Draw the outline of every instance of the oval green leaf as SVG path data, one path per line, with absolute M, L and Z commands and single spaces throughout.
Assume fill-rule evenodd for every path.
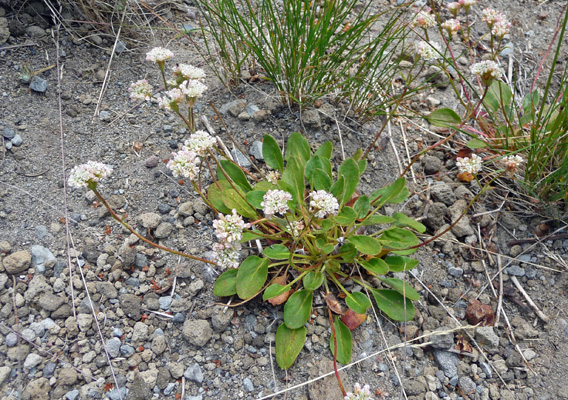
M 249 204 L 257 209 L 262 209 L 261 203 L 263 202 L 263 198 L 266 192 L 264 191 L 257 190 L 253 190 L 246 193 L 246 199 Z
M 357 250 L 354 244 L 350 242 L 347 242 L 341 246 L 339 250 L 339 253 L 342 258 L 344 262 L 349 263 L 353 262 L 357 254 Z
M 357 214 L 357 218 L 360 219 L 364 218 L 368 213 L 370 208 L 370 200 L 368 196 L 364 195 L 359 197 L 356 201 L 353 206 L 353 208 Z
M 418 260 L 413 259 L 408 257 L 398 256 L 391 256 L 384 259 L 385 263 L 387 264 L 390 271 L 395 272 L 407 271 L 415 268 L 418 264 Z
M 285 370 L 289 368 L 294 363 L 304 345 L 307 333 L 307 329 L 303 327 L 296 329 L 290 329 L 285 326 L 285 324 L 281 324 L 277 330 L 275 338 L 276 352 L 276 360 L 279 367 Z
M 272 284 L 264 291 L 263 298 L 264 301 L 278 296 L 290 290 L 290 286 L 288 285 L 285 286 L 277 284 Z
M 268 258 L 261 258 L 257 256 L 250 256 L 243 261 L 238 269 L 236 277 L 236 292 L 239 297 L 244 300 L 251 298 L 257 294 L 262 288 L 267 279 L 269 260 Z
M 351 359 L 352 349 L 352 336 L 351 332 L 347 326 L 337 317 L 335 317 L 334 325 L 335 331 L 337 350 L 337 355 L 336 357 L 338 362 L 344 365 L 348 365 Z M 330 348 L 333 355 L 335 356 L 335 350 L 334 337 L 333 332 L 330 338 Z
M 236 294 L 236 283 L 237 269 L 229 269 L 220 275 L 217 279 L 214 285 L 213 291 L 214 295 L 220 297 L 224 297 L 231 296 Z
M 334 218 L 335 222 L 340 225 L 346 226 L 352 224 L 355 220 L 357 217 L 357 213 L 353 208 L 346 206 L 341 209 L 341 210 Z
M 479 149 L 488 147 L 488 144 L 486 143 L 482 140 L 477 138 L 475 138 L 470 140 L 466 143 L 466 147 L 467 147 L 471 149 Z
M 292 294 L 288 299 L 284 307 L 284 322 L 289 329 L 297 329 L 304 326 L 304 325 L 309 319 L 311 311 L 313 298 L 313 293 L 311 290 L 303 289 Z
M 313 186 L 315 190 L 324 190 L 329 191 L 332 184 L 332 180 L 330 176 L 324 171 L 318 168 L 319 169 L 315 169 L 313 177 Z
M 298 157 L 303 166 L 309 159 L 311 154 L 311 150 L 308 141 L 298 132 L 294 132 L 289 136 L 287 143 L 285 158 L 287 161 L 293 157 Z
M 372 293 L 379 308 L 392 319 L 396 321 L 409 321 L 415 316 L 415 308 L 411 301 L 404 298 L 401 294 L 394 290 L 386 289 L 373 289 Z M 404 310 L 406 305 L 406 311 Z
M 223 200 L 224 197 L 223 190 L 231 187 L 229 182 L 225 180 L 221 180 L 212 183 L 208 189 L 207 197 L 215 209 L 220 212 L 226 214 L 232 212 L 225 204 Z
M 397 278 L 379 278 L 382 282 L 394 289 L 401 294 L 407 298 L 411 300 L 419 300 L 420 296 L 418 292 L 409 284 Z
M 354 235 L 349 237 L 349 241 L 354 245 L 357 250 L 364 254 L 369 255 L 375 255 L 379 253 L 382 249 L 381 244 L 378 239 L 370 236 L 360 235 Z
M 330 159 L 332 154 L 333 146 L 331 141 L 327 141 L 321 145 L 317 150 L 315 153 L 315 155 L 327 158 L 328 160 Z
M 362 221 L 361 225 L 366 226 L 374 225 L 391 223 L 395 221 L 395 219 L 394 218 L 382 215 L 374 215 Z
M 303 277 L 303 285 L 305 289 L 312 290 L 316 290 L 322 285 L 324 276 L 323 275 L 320 271 L 311 271 Z
M 408 230 L 400 228 L 391 228 L 384 231 L 378 240 L 384 247 L 388 249 L 399 250 L 404 250 L 416 245 L 419 243 L 418 239 L 415 234 Z
M 342 199 L 337 198 L 341 205 L 344 204 L 351 199 L 351 197 L 355 191 L 359 182 L 360 175 L 359 174 L 359 167 L 357 162 L 352 158 L 348 158 L 341 164 L 338 170 L 338 175 L 344 177 L 344 191 Z
M 282 259 L 288 259 L 290 255 L 289 249 L 285 246 L 281 244 L 276 244 L 269 247 L 265 247 L 263 250 L 263 254 L 271 259 L 281 260 Z
M 234 183 L 241 187 L 245 192 L 252 190 L 252 188 L 246 177 L 244 173 L 240 167 L 234 163 L 228 160 L 223 160 L 223 159 L 219 161 L 221 166 L 228 176 L 232 179 Z
M 282 153 L 280 148 L 278 144 L 274 138 L 270 135 L 265 135 L 263 141 L 262 148 L 262 152 L 265 163 L 273 169 L 283 171 L 284 167 L 284 163 Z
M 305 166 L 304 173 L 306 179 L 310 185 L 315 186 L 314 182 L 314 178 L 315 170 L 319 169 L 327 173 L 331 180 L 331 164 L 329 159 L 319 156 L 314 156 L 308 160 Z
M 370 273 L 374 275 L 385 275 L 389 271 L 389 267 L 386 262 L 382 259 L 378 258 L 373 258 L 367 261 L 361 261 L 360 263 L 362 267 Z
M 393 225 L 399 227 L 410 227 L 418 232 L 423 233 L 426 231 L 426 227 L 424 225 L 400 212 L 395 212 L 397 213 L 392 214 L 396 221 Z
M 349 308 L 355 312 L 359 314 L 365 314 L 367 309 L 371 306 L 371 302 L 365 294 L 361 292 L 353 292 L 348 294 L 346 298 L 346 303 Z
M 448 108 L 442 108 L 436 110 L 429 114 L 426 118 L 430 124 L 439 127 L 450 127 L 461 124 L 461 119 L 457 113 L 453 110 Z
M 226 206 L 230 209 L 234 209 L 241 215 L 247 218 L 256 219 L 257 213 L 255 209 L 244 198 L 243 200 L 242 194 L 240 194 L 236 191 L 232 189 L 228 189 L 223 192 L 223 200 Z

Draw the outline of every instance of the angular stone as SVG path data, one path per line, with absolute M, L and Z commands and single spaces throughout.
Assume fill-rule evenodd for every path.
M 442 350 L 434 350 L 433 354 L 436 361 L 440 368 L 448 378 L 453 378 L 451 377 L 457 376 L 457 369 L 459 362 L 459 358 L 457 354 L 449 352 Z
M 184 375 L 186 379 L 190 380 L 199 384 L 203 383 L 204 376 L 201 368 L 198 363 L 194 363 L 185 370 Z
M 67 302 L 67 298 L 63 297 L 47 292 L 42 295 L 39 300 L 39 306 L 48 311 L 55 311 L 65 303 Z
M 144 213 L 146 214 L 141 214 L 138 218 L 138 222 L 145 228 L 155 229 L 160 223 L 161 222 L 161 218 L 159 214 L 155 213 Z
M 154 236 L 159 239 L 163 239 L 168 237 L 170 235 L 174 228 L 172 224 L 168 222 L 161 222 L 157 227 Z
M 445 332 L 451 329 L 447 327 L 441 327 L 436 329 L 435 329 L 429 339 L 432 344 L 430 345 L 434 348 L 447 350 L 454 347 L 454 333 L 438 334 L 434 333 L 441 332 Z
M 476 340 L 484 347 L 491 349 L 496 349 L 499 345 L 499 337 L 495 333 L 493 327 L 489 326 L 484 327 L 480 327 L 476 329 L 475 336 Z
M 309 109 L 311 110 L 307 110 L 302 113 L 302 122 L 305 124 L 315 128 L 320 128 L 322 124 L 321 125 L 321 120 L 319 111 L 315 109 Z
M 204 320 L 187 320 L 184 324 L 182 331 L 185 338 L 192 344 L 199 347 L 204 346 L 208 342 L 212 335 L 212 330 L 208 321 Z
M 43 93 L 47 91 L 48 84 L 47 80 L 46 80 L 42 78 L 37 75 L 35 75 L 32 79 L 31 83 L 30 84 L 30 89 L 36 92 Z
M 134 325 L 133 330 L 132 339 L 131 337 L 132 343 L 137 343 L 141 341 L 145 341 L 148 337 L 148 325 L 147 325 L 143 322 L 136 322 Z
M 2 264 L 8 274 L 16 274 L 24 272 L 30 267 L 31 261 L 31 255 L 27 250 L 23 250 L 11 254 L 7 256 L 3 259 Z
M 49 398 L 50 387 L 49 380 L 43 377 L 38 379 L 31 381 L 24 390 L 22 394 L 22 398 L 27 398 L 31 400 L 44 400 Z
M 215 306 L 212 313 L 211 321 L 213 328 L 216 332 L 220 332 L 224 331 L 229 324 L 233 317 L 233 311 L 229 309 L 225 310 L 225 307 L 221 306 Z
M 453 191 L 450 186 L 445 183 L 439 183 L 441 184 L 436 184 L 431 187 L 431 192 L 432 196 L 435 200 L 443 203 L 448 206 L 453 205 L 456 201 L 456 197 Z
M 71 368 L 62 368 L 59 372 L 57 379 L 59 385 L 73 385 L 77 382 L 78 376 L 78 375 L 75 369 Z
M 124 294 L 119 296 L 120 306 L 126 315 L 132 319 L 136 321 L 140 320 L 141 316 L 141 300 L 138 296 L 131 294 Z
M 227 103 L 222 106 L 221 105 L 220 111 L 221 113 L 226 114 L 228 113 L 235 117 L 237 117 L 240 113 L 244 111 L 246 107 L 246 101 L 238 99 Z

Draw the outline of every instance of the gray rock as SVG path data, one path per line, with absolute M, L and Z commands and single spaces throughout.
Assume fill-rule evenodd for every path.
M 509 212 L 502 212 L 499 220 L 506 228 L 511 230 L 520 228 L 521 222 L 514 214 L 513 214 Z
M 161 221 L 161 218 L 159 214 L 155 213 L 143 213 L 145 214 L 141 214 L 138 218 L 138 222 L 145 228 L 153 229 L 157 228 Z
M 78 310 L 79 313 L 87 314 L 91 314 L 93 309 L 92 300 L 92 298 L 90 302 L 89 299 L 90 298 L 85 297 L 81 302 L 79 305 Z
M 106 111 L 100 111 L 98 116 L 101 121 L 105 122 L 109 122 L 112 120 L 112 116 L 110 112 Z
M 262 142 L 258 141 L 254 141 L 251 146 L 249 150 L 249 155 L 253 156 L 256 160 L 263 161 L 264 161 L 264 159 L 262 151 Z
M 439 202 L 434 202 L 429 208 L 427 217 L 424 222 L 429 227 L 434 230 L 437 230 L 446 224 L 445 219 L 448 212 L 447 206 L 443 203 Z
M 461 390 L 463 394 L 468 396 L 474 394 L 476 390 L 476 385 L 474 381 L 470 378 L 466 376 L 463 376 L 459 378 L 458 386 Z
M 148 337 L 148 330 L 149 332 L 148 326 L 143 322 L 136 322 L 134 325 L 133 329 L 132 340 L 133 343 L 137 343 L 141 341 L 145 341 Z
M 248 392 L 252 392 L 254 390 L 254 386 L 250 378 L 246 377 L 243 381 L 243 386 Z
M 251 118 L 254 116 L 255 112 L 260 111 L 260 109 L 257 105 L 253 104 L 250 104 L 245 107 L 245 110 Z
M 406 380 L 404 383 L 404 387 L 407 394 L 408 395 L 415 396 L 419 396 L 424 394 L 427 390 L 426 385 L 422 382 L 418 380 L 410 379 L 411 380 Z
M 38 26 L 30 26 L 26 28 L 26 32 L 33 38 L 38 38 L 42 37 L 46 35 L 46 31 L 42 28 Z
M 148 395 L 151 389 L 138 372 L 135 372 L 133 380 L 130 386 L 128 396 L 128 400 L 144 400 L 148 399 Z
M 308 385 L 309 397 L 311 399 L 344 399 L 336 380 L 335 376 L 327 376 L 327 377 L 316 381 Z M 318 362 L 314 362 L 316 368 L 311 368 L 310 373 L 310 377 L 315 378 L 334 370 L 333 361 L 324 357 Z M 344 385 L 349 387 L 349 383 L 345 371 L 340 371 L 339 373 Z
M 23 143 L 23 138 L 18 134 L 16 134 L 11 140 L 10 142 L 15 146 L 18 147 Z
M 119 357 L 120 353 L 121 342 L 119 338 L 114 337 L 106 341 L 106 347 L 110 357 L 113 358 Z
M 164 353 L 167 348 L 167 339 L 165 335 L 159 335 L 154 337 L 151 344 L 151 348 L 154 353 L 158 355 Z
M 177 323 L 183 323 L 185 320 L 185 314 L 181 312 L 179 312 L 175 314 L 172 320 L 172 322 Z
M 18 337 L 15 333 L 11 332 L 7 334 L 5 339 L 5 343 L 7 347 L 15 347 L 18 342 Z
M 485 373 L 486 377 L 489 379 L 493 378 L 492 377 L 492 369 L 489 363 L 485 362 L 480 362 L 480 367 L 483 373 Z
M 29 342 L 33 342 L 35 340 L 36 336 L 35 332 L 31 329 L 30 328 L 26 328 L 20 332 L 21 337 L 25 340 Z
M 475 336 L 476 340 L 484 347 L 491 349 L 496 349 L 499 345 L 499 337 L 495 333 L 492 326 L 485 327 L 480 327 L 476 329 Z
M 23 366 L 25 371 L 29 371 L 37 366 L 42 362 L 43 358 L 39 355 L 34 353 L 29 353 L 31 354 L 28 354 L 24 362 Z
M 11 254 L 7 256 L 3 259 L 2 264 L 8 274 L 16 274 L 24 272 L 30 267 L 31 259 L 31 254 L 27 251 L 23 250 Z
M 168 237 L 171 233 L 172 232 L 174 227 L 171 223 L 167 222 L 161 222 L 156 229 L 155 234 L 154 236 L 159 239 L 163 239 Z
M 229 324 L 233 316 L 233 311 L 227 309 L 224 313 L 225 307 L 219 306 L 215 306 L 212 313 L 211 321 L 213 328 L 216 332 L 220 332 L 224 331 Z
M 48 228 L 44 225 L 38 225 L 37 227 L 36 225 L 35 231 L 38 238 L 38 239 L 42 240 L 45 239 L 50 236 L 50 234 Z M 33 250 L 32 252 L 32 258 L 33 256 Z M 89 192 L 93 193 L 90 191 L 89 191 Z
M 44 378 L 51 378 L 54 374 L 57 364 L 51 361 L 47 363 L 43 369 L 42 373 Z
M 184 373 L 184 377 L 187 379 L 197 383 L 200 384 L 203 382 L 204 376 L 201 368 L 198 363 L 194 363 L 186 369 Z
M 47 268 L 51 268 L 55 265 L 56 259 L 52 252 L 48 249 L 39 245 L 35 245 L 31 247 L 32 263 L 35 267 L 42 265 Z
M 80 331 L 84 332 L 89 330 L 91 327 L 93 321 L 93 317 L 92 314 L 82 313 L 81 313 L 77 315 L 77 325 Z
M 14 145 L 10 142 L 12 141 L 8 141 L 6 142 L 5 143 L 5 147 L 7 150 L 11 150 L 13 146 Z
M 0 368 L 0 387 L 2 386 L 4 382 L 8 379 L 11 373 L 12 368 L 5 366 L 1 367 Z
M 23 390 L 21 398 L 38 399 L 49 399 L 49 393 L 51 389 L 48 379 L 41 377 L 43 378 L 36 379 L 30 382 L 24 390 Z
M 315 109 L 309 109 L 311 110 L 307 110 L 302 113 L 302 122 L 306 125 L 310 126 L 314 128 L 320 128 L 322 124 L 319 111 Z
M 511 42 L 509 42 L 504 45 L 502 50 L 500 53 L 501 56 L 507 56 L 513 54 L 514 50 L 514 44 Z
M 135 352 L 135 350 L 132 346 L 126 345 L 122 345 L 120 348 L 120 352 L 122 356 L 127 358 L 132 356 Z
M 203 400 L 202 395 L 198 394 L 197 396 L 186 396 L 185 400 Z
M 5 127 L 3 130 L 2 134 L 5 139 L 10 140 L 14 138 L 16 134 L 15 130 L 13 128 L 9 127 Z
M 57 380 L 59 385 L 68 386 L 74 385 L 77 381 L 78 377 L 78 374 L 76 370 L 70 367 L 65 367 L 67 368 L 62 368 L 59 372 Z
M 454 333 L 448 333 L 440 335 L 432 334 L 429 339 L 433 343 L 430 345 L 434 348 L 447 350 L 454 346 Z M 451 330 L 451 328 L 445 327 L 441 327 L 434 330 L 433 333 L 446 331 Z
M 168 310 L 169 309 L 172 302 L 172 297 L 170 296 L 164 296 L 159 298 L 160 309 L 164 310 Z
M 212 335 L 212 330 L 208 321 L 204 320 L 187 320 L 184 324 L 182 331 L 185 338 L 193 345 L 200 347 L 204 346 L 208 342 Z
M 181 217 L 187 217 L 193 215 L 194 210 L 193 209 L 193 203 L 191 202 L 185 202 L 179 205 L 178 212 Z
M 231 152 L 231 155 L 235 161 L 238 165 L 244 168 L 249 168 L 253 165 L 252 164 L 248 156 L 247 156 L 242 153 L 237 149 L 233 149 Z
M 116 43 L 115 52 L 119 54 L 127 50 L 127 46 L 125 42 L 121 40 L 120 40 Z
M 271 114 L 268 110 L 259 110 L 254 113 L 253 118 L 255 121 L 260 122 L 267 120 L 268 118 Z
M 10 31 L 8 27 L 8 20 L 3 16 L 5 15 L 1 15 L 0 18 L 0 45 L 6 43 L 10 36 Z
M 511 265 L 511 266 L 504 269 L 504 271 L 507 275 L 511 275 L 520 277 L 525 276 L 526 272 L 525 269 L 517 265 Z
M 453 191 L 450 186 L 445 183 L 439 183 L 441 184 L 436 184 L 431 187 L 431 192 L 432 196 L 435 200 L 443 203 L 448 206 L 453 205 L 456 201 L 456 197 Z
M 58 296 L 48 292 L 43 294 L 40 298 L 38 303 L 40 307 L 46 310 L 51 312 L 56 310 L 69 300 L 65 297 Z
M 70 391 L 65 394 L 65 400 L 77 400 L 79 397 L 79 390 L 75 389 Z
M 237 117 L 241 112 L 245 110 L 246 105 L 246 101 L 242 100 L 238 99 L 240 100 L 235 100 L 227 103 L 222 106 L 221 105 L 220 111 L 221 113 L 226 114 L 228 113 L 235 117 Z
M 176 386 L 176 383 L 168 383 L 168 384 L 164 390 L 164 395 L 169 396 L 174 390 Z
M 109 282 L 96 282 L 95 285 L 97 292 L 104 296 L 105 298 L 109 299 L 113 299 L 117 298 L 118 294 L 118 292 L 114 286 Z
M 154 155 L 145 160 L 144 165 L 148 168 L 154 168 L 158 165 L 159 159 L 158 157 Z
M 527 361 L 532 361 L 530 360 L 534 359 L 537 355 L 538 354 L 531 349 L 526 349 L 528 350 L 524 350 L 523 353 L 524 356 Z
M 126 315 L 132 319 L 136 321 L 140 320 L 141 316 L 141 299 L 137 296 L 133 294 L 124 294 L 119 296 L 120 306 Z
M 134 265 L 139 268 L 142 268 L 148 265 L 148 261 L 147 257 L 143 254 L 139 253 L 136 253 L 134 259 Z
M 45 93 L 47 89 L 48 85 L 48 81 L 42 78 L 37 75 L 35 75 L 32 79 L 30 85 L 30 89 L 36 92 L 43 93 Z
M 437 157 L 433 156 L 425 156 L 423 160 L 422 161 L 423 168 L 425 173 L 429 175 L 435 174 L 437 172 L 441 170 L 442 164 L 441 160 Z
M 438 349 L 433 352 L 434 358 L 437 363 L 440 368 L 449 379 L 457 375 L 457 369 L 459 362 L 459 358 L 457 354 Z
M 127 390 L 126 387 L 120 387 L 120 389 L 115 388 L 108 392 L 107 393 L 107 397 L 111 400 L 118 400 L 125 399 L 127 394 Z
M 450 266 L 448 269 L 448 273 L 452 276 L 456 278 L 460 278 L 463 274 L 464 270 L 460 267 L 456 267 Z

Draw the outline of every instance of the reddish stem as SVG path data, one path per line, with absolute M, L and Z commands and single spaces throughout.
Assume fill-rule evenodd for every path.
M 333 360 L 334 368 L 335 375 L 339 385 L 341 391 L 344 397 L 348 395 L 342 383 L 337 367 L 337 338 L 332 314 L 330 309 L 328 308 L 329 317 L 331 326 L 334 344 L 334 356 Z

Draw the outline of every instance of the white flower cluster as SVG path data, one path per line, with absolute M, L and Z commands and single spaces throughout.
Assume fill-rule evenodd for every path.
M 160 108 L 171 110 L 172 109 L 178 109 L 179 105 L 185 101 L 184 93 L 178 88 L 174 88 L 164 93 L 164 96 L 158 98 L 158 104 Z
M 456 164 L 458 167 L 460 173 L 469 173 L 474 175 L 481 171 L 482 167 L 482 158 L 473 153 L 471 157 L 458 157 L 456 160 Z
M 280 174 L 278 171 L 272 170 L 274 171 L 268 171 L 270 172 L 266 173 L 266 178 L 268 182 L 273 184 L 276 185 L 279 178 L 280 178 Z
M 309 196 L 311 199 L 310 203 L 311 211 L 315 213 L 315 218 L 323 218 L 327 215 L 336 215 L 338 211 L 339 207 L 338 201 L 333 195 L 329 193 L 324 190 L 320 190 L 309 193 Z
M 147 82 L 149 81 L 145 80 L 140 80 L 134 83 L 132 83 L 129 89 L 131 99 L 135 101 L 138 100 L 150 100 L 152 95 L 153 87 Z
M 220 242 L 213 245 L 214 254 L 215 260 L 221 268 L 235 268 L 239 266 L 239 258 L 241 247 L 239 242 L 242 238 L 243 229 L 250 228 L 250 224 L 244 222 L 242 217 L 233 209 L 232 214 L 224 215 L 219 213 L 219 219 L 213 221 L 213 225 L 216 235 Z
M 355 383 L 354 388 L 354 392 L 347 392 L 347 394 L 344 398 L 344 400 L 371 400 L 372 398 L 372 393 L 371 393 L 369 385 L 364 385 L 362 388 L 359 383 Z
M 181 83 L 179 87 L 185 96 L 190 99 L 194 99 L 201 96 L 207 89 L 207 86 L 197 80 L 187 80 Z
M 441 57 L 440 52 L 441 54 L 441 48 L 439 44 L 433 41 L 429 42 L 423 41 L 415 43 L 415 50 L 418 55 L 422 58 L 426 60 L 433 60 Z
M 491 60 L 486 60 L 474 64 L 470 66 L 470 70 L 472 74 L 478 76 L 487 83 L 494 79 L 498 79 L 504 75 L 504 71 L 502 67 L 496 62 Z
M 287 202 L 292 200 L 292 195 L 288 192 L 281 190 L 268 190 L 263 197 L 263 202 L 261 202 L 261 206 L 264 210 L 266 218 L 270 219 L 276 214 L 284 214 L 289 208 Z
M 304 228 L 305 227 L 303 221 L 299 220 L 301 221 L 290 221 L 288 227 L 289 231 L 291 232 L 294 237 L 298 237 L 300 233 Z
M 450 37 L 455 34 L 461 29 L 461 25 L 458 19 L 448 19 L 441 25 L 443 29 L 444 29 L 449 33 Z M 453 4 L 455 3 L 450 3 Z
M 460 3 L 456 1 L 457 2 L 452 2 L 447 4 L 447 7 L 450 12 L 456 17 L 459 10 L 461 7 Z
M 432 27 L 436 25 L 436 21 L 435 18 L 432 14 L 423 11 L 417 12 L 410 23 L 412 27 L 420 27 L 426 29 Z
M 156 47 L 149 51 L 146 55 L 146 60 L 152 62 L 159 63 L 157 64 L 162 64 L 166 61 L 174 57 L 174 54 L 168 49 L 160 47 Z
M 476 4 L 477 2 L 477 0 L 459 0 L 459 4 L 465 8 L 466 8 L 466 11 L 470 7 Z
M 490 8 L 485 8 L 482 12 L 482 21 L 486 22 L 491 29 L 491 33 L 498 38 L 502 38 L 509 33 L 511 25 L 504 14 L 494 9 Z
M 513 156 L 508 156 L 503 158 L 502 161 L 504 163 L 507 173 L 508 177 L 513 177 L 518 168 L 523 161 L 522 157 L 518 155 L 511 155 Z
M 78 188 L 87 187 L 90 183 L 95 183 L 95 184 L 111 175 L 113 170 L 111 166 L 95 161 L 88 161 L 87 163 L 76 166 L 71 170 L 68 182 L 70 186 Z
M 214 138 L 206 132 L 201 130 L 198 130 L 187 139 L 184 144 L 187 149 L 196 153 L 201 156 L 206 155 L 208 150 L 212 148 L 216 142 L 215 138 Z
M 187 64 L 177 64 L 173 69 L 174 76 L 178 76 L 184 79 L 194 80 L 205 79 L 205 72 L 203 69 Z
M 171 170 L 174 177 L 178 177 L 181 176 L 193 180 L 198 173 L 200 164 L 200 160 L 196 153 L 188 149 L 184 146 L 179 152 L 172 153 L 173 158 L 167 163 L 167 167 Z

